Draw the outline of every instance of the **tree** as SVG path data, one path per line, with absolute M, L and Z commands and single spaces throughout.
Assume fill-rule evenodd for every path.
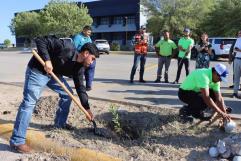
M 197 33 L 201 32 L 199 28 L 200 24 L 208 13 L 213 5 L 215 0 L 156 0 L 154 1 L 142 0 L 142 4 L 146 7 L 149 12 L 150 17 L 147 22 L 147 27 L 154 35 L 155 36 L 159 36 L 159 32 L 165 29 L 169 30 L 174 36 L 179 37 L 183 34 L 182 33 L 184 27 L 188 27 L 192 29 L 194 37 Z
M 241 23 L 241 1 L 239 0 L 218 0 L 214 7 L 205 20 L 201 25 L 203 28 L 209 32 L 209 35 L 214 36 L 235 36 L 240 29 Z
M 84 26 L 92 24 L 93 20 L 88 13 L 88 9 L 84 5 L 78 6 L 77 3 L 71 2 L 64 0 L 52 0 L 40 12 L 33 11 L 31 12 L 25 12 L 19 13 L 16 17 L 12 19 L 11 25 L 9 26 L 12 33 L 18 37 L 25 37 L 30 43 L 34 37 L 47 35 L 52 34 L 62 37 L 73 35 L 80 32 Z
M 16 37 L 24 37 L 31 40 L 32 39 L 35 37 L 40 35 L 41 33 L 41 26 L 40 17 L 38 13 L 34 12 L 24 12 L 17 14 L 17 15 L 14 19 L 13 17 L 10 27 L 10 29 L 13 35 L 16 35 Z
M 88 8 L 83 5 L 79 6 L 75 3 L 69 3 L 68 1 L 58 0 L 53 0 L 49 2 L 49 3 L 41 12 L 41 20 L 44 25 L 43 24 L 43 29 L 46 34 L 50 34 L 48 33 L 54 34 L 60 36 L 68 36 L 73 35 L 80 32 L 85 25 L 88 25 L 92 24 L 93 20 L 92 19 L 88 13 Z
M 5 39 L 4 41 L 4 45 L 7 47 L 9 47 L 11 45 L 11 41 L 9 39 Z

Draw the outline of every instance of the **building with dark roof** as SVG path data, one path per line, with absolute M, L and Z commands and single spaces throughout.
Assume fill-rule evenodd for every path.
M 92 26 L 93 30 L 92 40 L 99 39 L 106 39 L 111 43 L 115 42 L 121 45 L 130 45 L 132 39 L 135 34 L 140 28 L 141 25 L 145 25 L 146 21 L 146 17 L 141 14 L 141 9 L 140 0 L 102 0 L 98 1 L 95 1 L 83 3 L 85 4 L 89 10 L 89 15 L 93 18 L 93 22 Z M 21 43 L 24 39 L 16 37 L 16 42 L 17 44 Z M 81 5 L 80 1 L 77 5 Z

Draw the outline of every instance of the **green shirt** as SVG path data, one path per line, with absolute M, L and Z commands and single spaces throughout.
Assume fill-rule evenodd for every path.
M 177 48 L 176 44 L 171 40 L 169 38 L 166 42 L 166 40 L 159 40 L 159 42 L 154 46 L 160 49 L 159 51 L 159 55 L 164 56 L 168 56 L 172 55 L 172 50 Z
M 217 92 L 221 91 L 220 90 L 220 82 L 219 82 L 216 83 L 212 82 L 212 69 L 210 68 L 204 68 L 200 69 L 197 69 L 193 71 L 189 74 L 181 85 L 180 88 L 184 90 L 189 90 L 197 92 L 200 92 L 200 89 L 203 88 L 209 88 Z
M 185 37 L 181 38 L 178 42 L 178 46 L 182 46 L 183 50 L 184 48 L 185 50 L 189 48 L 189 46 L 193 46 L 194 44 L 194 40 L 190 38 L 186 38 Z M 187 56 L 185 56 L 185 52 L 183 51 L 179 51 L 178 57 L 181 58 L 185 57 L 186 58 L 190 59 L 191 53 L 190 51 Z

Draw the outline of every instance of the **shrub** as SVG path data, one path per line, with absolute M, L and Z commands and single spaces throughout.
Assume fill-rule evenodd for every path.
M 113 51 L 119 51 L 120 49 L 120 45 L 117 43 L 112 43 L 110 48 L 112 52 Z

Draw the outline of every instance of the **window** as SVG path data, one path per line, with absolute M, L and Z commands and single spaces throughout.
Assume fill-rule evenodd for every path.
M 113 24 L 123 24 L 123 18 L 119 16 L 118 17 L 114 17 L 113 22 Z
M 93 18 L 93 24 L 91 25 L 96 26 L 97 26 L 98 22 L 97 24 L 97 18 L 95 18 L 97 17 Z
M 128 16 L 127 19 L 127 24 L 135 24 L 135 16 Z
M 236 40 L 234 39 L 215 39 L 215 44 L 221 44 L 222 43 L 224 45 L 231 44 Z
M 109 23 L 109 18 L 107 17 L 102 17 L 100 21 L 100 24 L 103 25 L 108 25 Z

